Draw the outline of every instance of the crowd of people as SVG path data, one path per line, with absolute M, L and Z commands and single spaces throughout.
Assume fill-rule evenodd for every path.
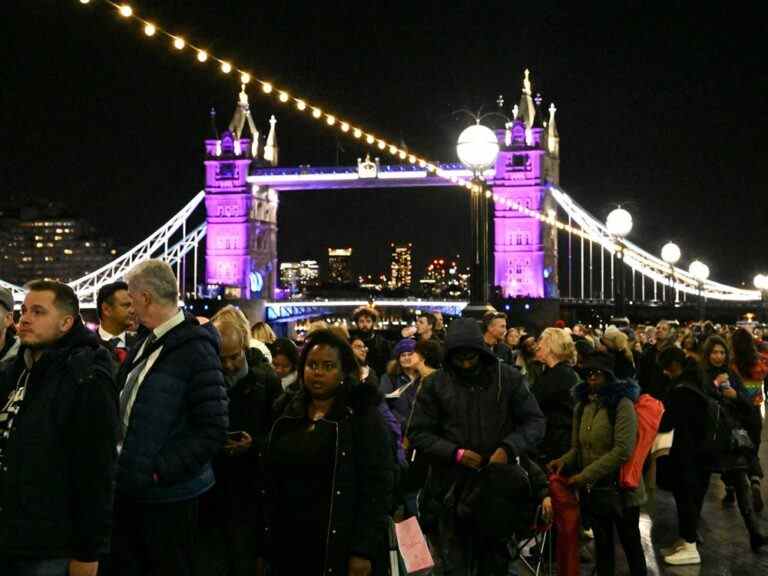
M 438 575 L 513 575 L 519 556 L 536 552 L 520 545 L 532 529 L 552 529 L 561 574 L 578 573 L 567 559 L 577 544 L 564 527 L 565 501 L 579 502 L 580 535 L 594 538 L 594 569 L 599 576 L 615 574 L 614 534 L 618 534 L 632 576 L 647 574 L 640 532 L 641 507 L 652 511 L 657 488 L 670 491 L 676 502 L 679 538 L 661 550 L 669 565 L 700 564 L 698 525 L 704 499 L 715 474 L 725 484 L 724 506 L 738 505 L 753 552 L 768 544 L 757 519 L 763 508 L 760 448 L 768 353 L 759 331 L 711 323 L 592 327 L 558 323 L 539 332 L 509 325 L 507 315 L 492 310 L 481 319 L 459 318 L 448 322 L 438 313 L 424 312 L 393 340 L 377 329 L 378 311 L 366 305 L 356 310 L 346 325 L 315 323 L 299 338 L 278 338 L 266 322 L 251 323 L 237 307 L 227 305 L 210 318 L 193 317 L 178 308 L 177 280 L 168 264 L 151 259 L 136 265 L 120 282 L 101 287 L 97 302 L 99 326 L 91 332 L 81 318 L 77 297 L 69 286 L 55 281 L 31 281 L 16 322 L 12 294 L 0 288 L 0 573 L 23 576 L 316 574 L 363 576 L 391 574 L 394 522 L 415 518 L 427 539 Z M 642 474 L 631 488 L 619 481 L 625 465 L 637 452 L 645 423 L 638 405 L 644 394 L 664 407 L 651 455 L 639 457 Z

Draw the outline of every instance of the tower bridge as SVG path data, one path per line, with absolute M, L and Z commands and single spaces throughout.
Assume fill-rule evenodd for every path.
M 219 135 L 213 115 L 213 136 L 205 141 L 205 189 L 140 244 L 99 269 L 71 283 L 86 308 L 94 306 L 99 286 L 119 279 L 135 263 L 152 257 L 165 259 L 176 268 L 182 298 L 190 299 L 216 293 L 218 298 L 266 302 L 266 317 L 273 322 L 289 321 L 335 308 L 333 301 L 277 301 L 277 219 L 280 195 L 299 190 L 370 189 L 431 187 L 444 188 L 474 176 L 464 165 L 453 162 L 437 164 L 434 172 L 416 164 L 382 164 L 376 156 L 367 155 L 352 166 L 317 167 L 280 165 L 276 117 L 271 116 L 266 139 L 260 135 L 243 85 L 229 127 Z M 498 287 L 503 298 L 562 300 L 569 305 L 609 305 L 619 291 L 636 306 L 664 304 L 674 308 L 705 300 L 757 306 L 762 293 L 695 277 L 691 272 L 667 263 L 629 240 L 613 237 L 603 222 L 584 209 L 560 187 L 560 142 L 554 105 L 544 108 L 542 98 L 533 95 L 530 76 L 526 70 L 520 97 L 504 124 L 495 130 L 500 150 L 494 165 L 479 175 L 485 182 L 492 209 L 492 271 L 485 280 L 490 287 Z M 458 313 L 466 303 L 407 300 L 396 305 L 440 309 Z M 17 301 L 23 299 L 23 288 L 0 281 L 0 285 L 11 288 Z M 205 207 L 205 223 L 193 226 L 201 208 Z

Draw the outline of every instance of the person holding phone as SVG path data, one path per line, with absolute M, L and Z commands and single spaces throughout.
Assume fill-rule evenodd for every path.
M 220 354 L 229 403 L 229 429 L 223 450 L 213 461 L 217 484 L 200 500 L 200 529 L 195 566 L 196 572 L 199 576 L 212 574 L 234 576 L 263 574 L 263 516 L 261 456 L 270 422 L 269 389 L 279 385 L 277 375 L 264 360 L 260 366 L 251 366 L 248 361 L 249 335 L 247 323 L 224 317 L 213 317 L 212 324 L 222 338 Z

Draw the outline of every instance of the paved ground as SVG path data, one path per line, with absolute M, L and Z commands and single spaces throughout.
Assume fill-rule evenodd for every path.
M 699 566 L 673 567 L 665 565 L 658 548 L 668 545 L 676 538 L 676 508 L 671 494 L 659 491 L 657 495 L 656 511 L 652 518 L 646 514 L 641 519 L 649 575 L 696 576 L 714 575 L 723 576 L 768 575 L 768 546 L 758 554 L 752 553 L 749 544 L 748 535 L 737 507 L 724 508 L 721 503 L 724 492 L 723 485 L 718 476 L 713 476 L 704 506 L 700 531 L 705 543 L 699 548 L 703 563 Z M 761 449 L 761 461 L 768 470 L 768 426 L 765 427 Z M 622 552 L 617 552 L 617 574 L 624 575 L 629 574 Z M 761 514 L 761 525 L 768 534 L 768 508 Z M 768 479 L 764 479 L 762 494 L 768 505 Z M 581 573 L 588 575 L 592 573 L 594 565 L 585 564 Z

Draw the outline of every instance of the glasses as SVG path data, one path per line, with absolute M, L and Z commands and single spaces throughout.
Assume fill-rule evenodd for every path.
M 602 375 L 602 371 L 595 369 L 589 369 L 584 372 L 586 378 L 594 377 L 598 377 Z
M 329 361 L 322 362 L 314 361 L 306 364 L 306 369 L 315 372 L 321 372 L 328 373 L 332 372 L 338 368 L 337 363 Z
M 362 344 L 357 344 L 352 346 L 352 348 L 355 350 L 368 350 L 368 348 L 366 345 Z

